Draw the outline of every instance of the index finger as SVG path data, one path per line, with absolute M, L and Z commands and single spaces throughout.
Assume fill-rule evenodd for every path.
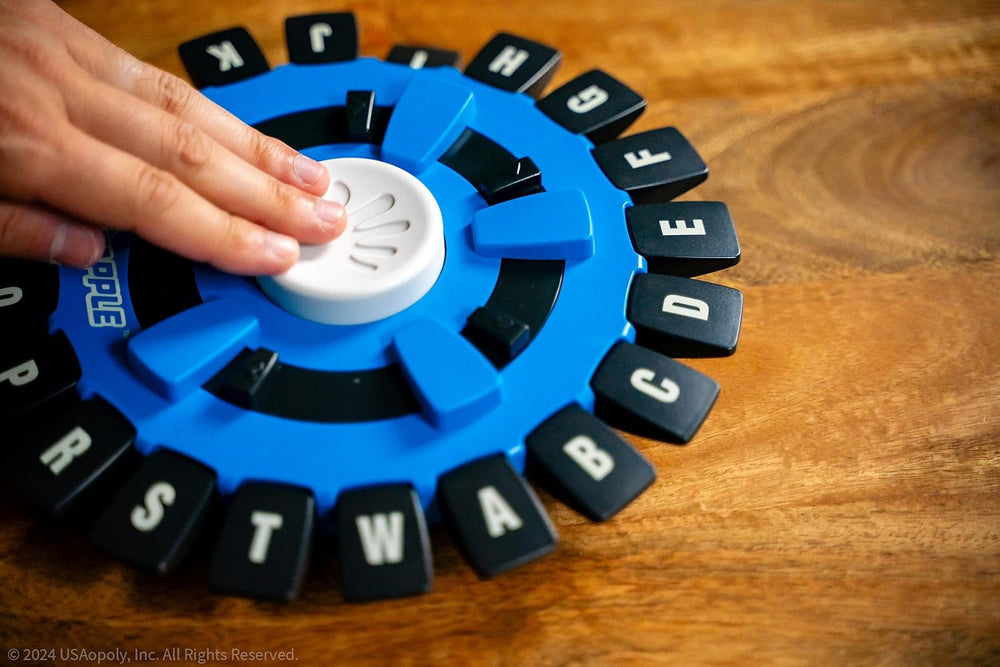
M 88 220 L 136 233 L 150 242 L 197 261 L 206 261 L 224 271 L 247 275 L 275 274 L 288 269 L 298 259 L 299 247 L 295 239 L 269 230 L 250 221 L 222 210 L 192 190 L 173 175 L 70 126 L 61 133 L 59 159 L 51 161 L 40 176 L 47 182 L 60 184 L 39 194 L 49 204 Z
M 221 107 L 202 95 L 190 85 L 173 75 L 138 61 L 135 77 L 130 77 L 119 87 L 144 100 L 199 127 L 217 142 L 247 162 L 280 180 L 320 196 L 325 193 L 329 183 L 329 174 L 319 163 L 308 158 L 279 140 L 268 136 L 249 126 Z
M 282 142 L 259 132 L 207 98 L 182 79 L 141 61 L 67 15 L 60 23 L 65 32 L 70 55 L 91 75 L 197 126 L 217 142 L 245 161 L 277 179 L 319 196 L 324 194 L 329 184 L 329 175 L 323 167 Z

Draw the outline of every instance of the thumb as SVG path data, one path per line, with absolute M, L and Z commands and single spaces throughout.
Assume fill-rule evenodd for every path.
M 105 241 L 103 232 L 95 226 L 50 210 L 30 205 L 0 201 L 0 255 L 52 262 L 75 268 L 84 268 L 93 264 L 103 254 Z

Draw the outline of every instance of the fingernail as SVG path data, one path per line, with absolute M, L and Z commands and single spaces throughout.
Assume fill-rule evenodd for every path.
M 270 253 L 284 264 L 288 264 L 297 260 L 299 253 L 299 243 L 294 239 L 284 235 L 272 232 L 265 232 L 265 246 Z
M 101 230 L 78 223 L 63 222 L 59 221 L 57 225 L 50 248 L 49 259 L 52 263 L 78 268 L 85 268 L 94 264 L 103 252 L 105 239 Z
M 343 206 L 336 202 L 323 199 L 318 199 L 316 203 L 316 214 L 327 228 L 336 230 L 344 226 L 346 218 L 346 212 Z
M 298 153 L 293 159 L 293 170 L 297 179 L 306 185 L 313 185 L 327 170 L 319 163 L 308 158 Z

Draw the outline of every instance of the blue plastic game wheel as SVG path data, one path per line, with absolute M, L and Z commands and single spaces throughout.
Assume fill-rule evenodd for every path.
M 432 567 L 425 518 L 444 520 L 477 574 L 490 577 L 546 554 L 556 546 L 556 531 L 523 477 L 524 472 L 593 520 L 609 519 L 653 483 L 655 471 L 605 423 L 680 443 L 692 439 L 717 397 L 718 385 L 670 356 L 719 356 L 735 351 L 743 306 L 740 292 L 690 278 L 736 264 L 740 253 L 727 209 L 718 202 L 669 202 L 708 176 L 702 159 L 673 127 L 616 139 L 645 108 L 637 93 L 595 69 L 537 100 L 560 60 L 556 50 L 512 35 L 499 34 L 459 73 L 457 53 L 419 47 L 395 46 L 387 61 L 358 57 L 354 16 L 339 13 L 292 17 L 285 22 L 291 63 L 272 70 L 246 30 L 230 29 L 182 44 L 181 56 L 196 86 L 236 116 L 327 165 L 333 183 L 326 197 L 346 203 L 349 229 L 331 245 L 305 249 L 298 265 L 281 277 L 253 280 L 192 263 L 124 234 L 110 235 L 105 255 L 86 272 L 8 260 L 0 268 L 0 324 L 13 338 L 0 357 L 0 414 L 19 441 L 4 453 L 12 481 L 47 512 L 60 517 L 99 508 L 92 535 L 98 546 L 146 570 L 165 573 L 175 567 L 208 525 L 212 505 L 224 504 L 209 581 L 219 592 L 288 600 L 299 591 L 316 529 L 336 532 L 344 596 L 355 601 L 418 594 L 431 589 Z

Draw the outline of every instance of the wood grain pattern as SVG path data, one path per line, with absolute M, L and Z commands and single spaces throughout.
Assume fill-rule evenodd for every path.
M 733 358 L 691 362 L 720 382 L 724 393 L 699 435 L 686 448 L 631 438 L 661 473 L 656 485 L 609 523 L 594 526 L 542 493 L 563 540 L 557 554 L 492 581 L 478 582 L 441 530 L 435 530 L 436 591 L 422 598 L 356 606 L 341 602 L 332 555 L 317 558 L 301 600 L 287 607 L 209 595 L 203 556 L 165 581 L 136 574 L 102 556 L 75 532 L 46 524 L 6 486 L 0 490 L 0 647 L 50 647 L 293 650 L 302 664 L 588 664 L 603 665 L 772 663 L 985 664 L 1000 662 L 1000 218 L 1000 6 L 990 2 L 738 2 L 719 0 L 625 3 L 602 0 L 494 1 L 442 4 L 362 0 L 349 7 L 359 15 L 362 54 L 384 56 L 393 43 L 416 42 L 458 49 L 468 60 L 493 33 L 505 29 L 555 45 L 565 54 L 557 84 L 597 65 L 627 82 L 650 101 L 635 130 L 671 124 L 683 129 L 709 163 L 713 176 L 690 197 L 724 200 L 734 213 L 744 252 L 744 263 L 711 279 L 743 289 L 747 304 L 740 350 Z M 273 64 L 284 62 L 283 19 L 290 14 L 349 8 L 338 2 L 187 3 L 179 0 L 121 3 L 69 0 L 61 6 L 138 57 L 180 74 L 176 44 L 215 29 L 242 23 L 259 39 Z

